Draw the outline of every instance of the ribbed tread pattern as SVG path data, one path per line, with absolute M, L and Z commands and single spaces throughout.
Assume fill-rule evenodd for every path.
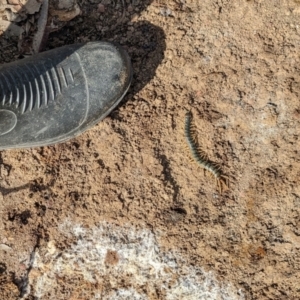
M 54 101 L 64 90 L 74 83 L 74 75 L 72 69 L 61 66 L 53 66 L 48 63 L 46 69 L 46 66 L 42 64 L 35 66 L 34 64 L 19 66 L 10 69 L 0 70 L 0 104 L 4 106 L 9 106 L 14 105 L 16 108 L 20 108 L 22 114 L 28 111 L 32 111 L 34 109 L 38 109 L 43 106 L 47 106 L 50 101 Z
M 10 104 L 12 103 L 12 87 L 10 83 L 10 81 L 7 76 L 8 75 L 2 74 L 0 74 L 1 76 L 0 78 L 2 84 L 0 84 L 4 87 L 1 90 L 2 94 L 1 96 L 3 105 L 7 103 Z M 7 91 L 5 94 L 5 86 Z M 3 80 L 1 80 L 2 79 L 3 77 Z

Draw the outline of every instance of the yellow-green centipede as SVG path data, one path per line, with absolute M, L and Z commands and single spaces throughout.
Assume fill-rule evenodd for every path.
M 220 192 L 222 192 L 222 188 L 224 185 L 227 189 L 226 179 L 228 178 L 223 173 L 220 167 L 215 163 L 209 160 L 205 152 L 201 148 L 198 141 L 196 134 L 196 130 L 192 120 L 192 114 L 190 111 L 186 113 L 185 120 L 185 135 L 187 142 L 189 148 L 195 161 L 203 168 L 209 172 L 210 174 L 214 176 L 215 180 Z

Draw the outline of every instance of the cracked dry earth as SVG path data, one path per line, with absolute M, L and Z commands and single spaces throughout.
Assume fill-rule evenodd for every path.
M 0 158 L 0 291 L 1 299 L 68 299 L 72 300 L 97 299 L 300 299 L 300 160 L 299 156 L 300 138 L 300 2 L 295 0 L 204 1 L 186 0 L 169 1 L 131 0 L 118 1 L 84 0 L 79 3 L 82 13 L 57 32 L 50 35 L 47 47 L 52 48 L 71 43 L 103 39 L 118 42 L 126 48 L 132 58 L 134 73 L 132 87 L 122 103 L 112 114 L 92 129 L 67 143 L 34 149 L 2 151 Z M 191 159 L 184 136 L 184 118 L 189 109 L 193 114 L 199 143 L 210 159 L 219 164 L 230 180 L 229 189 L 220 194 L 214 181 Z M 4 62 L 18 59 L 17 41 L 4 35 L 1 40 L 0 61 Z

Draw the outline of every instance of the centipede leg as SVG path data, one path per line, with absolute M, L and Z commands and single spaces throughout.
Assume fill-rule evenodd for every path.
M 229 187 L 227 178 L 228 180 L 228 177 L 227 176 L 223 176 L 221 177 L 225 179 L 222 179 L 223 187 L 224 185 L 225 189 L 226 191 Z
M 220 193 L 221 193 L 222 190 L 220 182 L 218 178 L 216 176 L 215 179 L 216 185 Z
M 223 192 L 223 187 L 222 183 L 224 183 L 220 180 L 219 179 L 220 190 L 220 194 L 224 193 Z
M 229 177 L 225 175 L 220 176 L 223 178 L 223 182 L 227 189 L 229 186 Z

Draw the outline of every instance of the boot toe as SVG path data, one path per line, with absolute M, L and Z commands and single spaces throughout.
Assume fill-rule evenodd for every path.
M 92 42 L 90 43 L 66 46 L 45 52 L 10 64 L 2 65 L 0 71 L 0 149 L 19 148 L 43 146 L 65 141 L 83 132 L 101 120 L 111 112 L 122 99 L 127 91 L 131 82 L 132 72 L 130 60 L 124 50 L 116 45 L 104 42 Z

